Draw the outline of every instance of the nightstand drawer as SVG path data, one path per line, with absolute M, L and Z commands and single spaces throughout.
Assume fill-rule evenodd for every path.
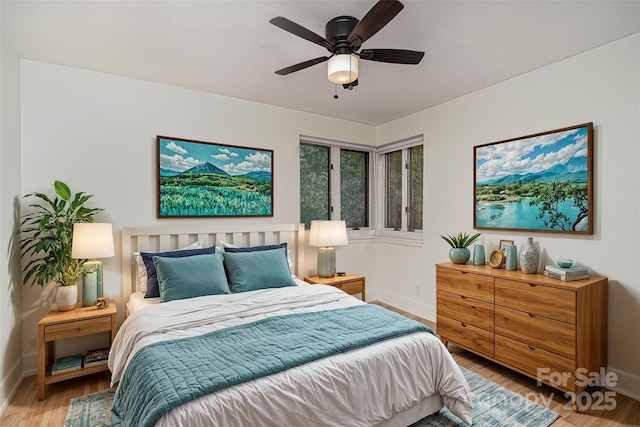
M 111 316 L 103 316 L 92 319 L 74 321 L 49 325 L 44 327 L 44 338 L 45 342 L 85 335 L 106 331 L 111 331 Z
M 341 283 L 331 284 L 331 286 L 338 288 L 351 295 L 356 294 L 362 293 L 362 284 L 363 284 L 361 280 L 352 280 L 354 281 L 349 281 Z

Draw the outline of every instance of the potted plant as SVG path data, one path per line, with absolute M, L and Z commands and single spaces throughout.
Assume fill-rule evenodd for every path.
M 83 265 L 86 259 L 72 259 L 73 224 L 80 222 L 93 222 L 93 216 L 104 210 L 99 208 L 89 208 L 84 205 L 94 195 L 88 195 L 83 192 L 72 194 L 68 185 L 56 179 L 54 186 L 56 196 L 52 199 L 45 194 L 37 192 L 27 194 L 23 197 L 36 197 L 40 200 L 28 206 L 34 210 L 22 216 L 19 231 L 21 256 L 31 258 L 23 270 L 25 284 L 30 282 L 32 287 L 35 283 L 42 287 L 52 282 L 57 283 L 56 300 L 59 310 L 66 311 L 71 310 L 75 307 L 77 300 L 77 280 L 88 272 Z
M 470 236 L 466 233 L 459 232 L 459 233 L 453 235 L 441 236 L 441 238 L 447 242 L 451 247 L 449 254 L 450 260 L 455 264 L 464 264 L 470 259 L 470 253 L 468 246 L 477 240 L 481 234 L 480 233 Z

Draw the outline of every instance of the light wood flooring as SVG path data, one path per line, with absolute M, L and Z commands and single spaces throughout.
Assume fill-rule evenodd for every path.
M 562 416 L 551 426 L 556 427 L 605 427 L 640 426 L 640 402 L 619 394 L 615 396 L 616 408 L 610 411 L 600 410 L 587 411 L 578 413 L 565 407 L 568 401 L 561 392 L 547 386 L 537 387 L 536 381 L 454 346 L 448 346 L 454 358 L 459 365 L 471 370 L 519 394 L 534 397 L 538 403 L 549 402 L 548 407 Z M 23 427 L 63 427 L 70 399 L 109 388 L 109 372 L 103 372 L 50 385 L 47 389 L 47 398 L 43 401 L 37 400 L 37 377 L 33 376 L 26 377 L 0 419 L 0 426 Z M 435 330 L 435 324 L 384 304 L 378 304 L 428 325 Z

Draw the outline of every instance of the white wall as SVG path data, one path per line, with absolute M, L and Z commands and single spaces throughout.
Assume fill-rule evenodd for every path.
M 364 125 L 237 99 L 110 75 L 22 59 L 22 185 L 21 192 L 43 191 L 52 194 L 52 182 L 57 179 L 67 182 L 73 191 L 84 191 L 95 196 L 89 205 L 106 209 L 95 220 L 113 223 L 116 239 L 116 257 L 104 260 L 105 294 L 120 301 L 119 258 L 120 230 L 125 226 L 206 222 L 226 223 L 245 222 L 291 223 L 299 221 L 299 167 L 298 148 L 300 134 L 371 145 L 375 144 L 375 128 Z M 274 218 L 196 219 L 156 219 L 156 135 L 161 135 L 274 150 Z M 36 350 L 28 346 L 29 338 L 36 336 L 36 323 L 51 306 L 54 288 L 24 288 L 24 305 L 23 348 L 27 373 L 35 368 Z M 315 268 L 314 258 L 310 257 L 310 267 Z
M 13 50 L 6 42 L 4 35 L 0 30 L 0 201 L 0 414 L 4 410 L 10 397 L 18 386 L 23 374 L 22 354 L 21 347 L 22 337 L 21 322 L 22 314 L 20 265 L 14 238 L 17 226 L 16 215 L 20 192 L 20 66 L 19 59 Z
M 521 247 L 531 235 L 541 250 L 544 264 L 561 257 L 569 257 L 590 268 L 593 273 L 609 277 L 608 366 L 620 375 L 619 390 L 640 398 L 640 365 L 637 361 L 640 353 L 640 239 L 640 202 L 638 184 L 640 180 L 640 35 L 635 35 L 602 47 L 379 127 L 379 144 L 422 133 L 425 141 L 424 248 L 398 248 L 381 244 L 378 253 L 378 292 L 382 295 L 389 293 L 398 301 L 415 298 L 415 284 L 423 282 L 427 288 L 421 314 L 433 320 L 435 311 L 435 263 L 447 261 L 448 245 L 439 238 L 441 234 L 472 230 L 474 202 L 473 175 L 473 146 L 592 121 L 595 128 L 595 234 L 589 236 L 512 232 L 484 232 L 481 240 L 487 248 L 497 247 L 499 239 L 512 239 Z

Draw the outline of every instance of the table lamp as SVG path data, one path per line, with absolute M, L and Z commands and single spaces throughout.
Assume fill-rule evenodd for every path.
M 84 265 L 89 272 L 83 278 L 83 306 L 94 306 L 98 297 L 103 297 L 103 273 L 102 262 L 97 260 L 97 258 L 105 258 L 114 256 L 114 243 L 111 223 L 74 223 L 72 246 L 72 257 L 78 259 L 87 259 Z
M 324 278 L 334 277 L 336 273 L 335 258 L 335 246 L 346 245 L 348 244 L 346 225 L 344 220 L 313 220 L 310 227 L 309 242 L 310 246 L 318 247 L 317 270 L 317 275 Z

